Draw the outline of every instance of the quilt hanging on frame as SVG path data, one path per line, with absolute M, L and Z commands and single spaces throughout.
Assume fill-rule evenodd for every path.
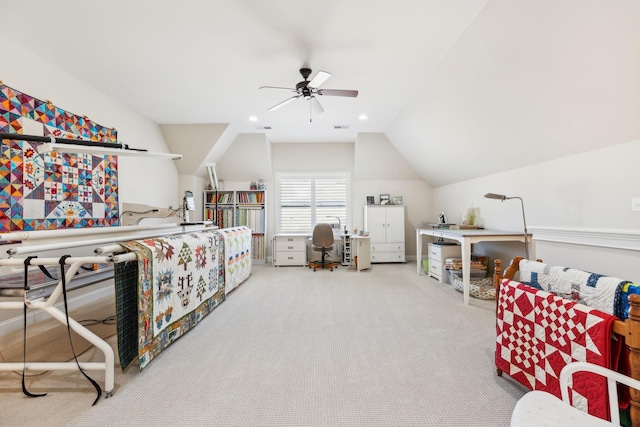
M 142 371 L 159 353 L 192 328 L 225 299 L 223 276 L 224 272 L 221 240 L 218 232 L 212 230 L 166 237 L 161 237 L 124 242 L 120 244 L 137 255 L 138 293 L 130 297 L 137 301 L 137 332 L 139 367 Z M 131 326 L 119 323 L 118 329 L 128 330 Z M 133 360 L 121 360 L 123 368 Z M 119 347 L 129 345 L 119 341 Z
M 80 228 L 118 225 L 119 214 L 118 199 L 117 160 L 116 156 L 96 156 L 85 154 L 71 154 L 54 152 L 39 154 L 36 146 L 40 143 L 12 140 L 1 140 L 0 147 L 0 233 L 15 231 L 66 228 Z M 87 140 L 109 143 L 117 143 L 117 130 L 99 125 L 85 117 L 72 114 L 48 102 L 32 97 L 0 83 L 0 132 Z
M 251 256 L 252 234 L 251 229 L 245 226 L 220 229 L 216 232 L 221 236 L 224 250 L 219 252 L 225 256 L 223 260 L 225 267 L 224 275 L 225 279 L 225 295 L 240 285 L 251 273 L 252 265 Z

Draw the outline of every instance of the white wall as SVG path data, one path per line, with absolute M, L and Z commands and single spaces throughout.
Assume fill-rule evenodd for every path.
M 0 51 L 7 53 L 4 60 L 0 62 L 0 77 L 5 84 L 15 89 L 42 100 L 50 100 L 53 104 L 74 114 L 85 115 L 97 123 L 117 129 L 119 142 L 128 144 L 132 147 L 158 152 L 169 152 L 158 126 L 148 118 L 87 85 L 87 84 L 50 63 L 0 36 Z M 120 157 L 118 160 L 119 202 L 140 203 L 163 207 L 178 204 L 178 189 L 177 170 L 172 160 L 135 157 Z
M 197 175 L 199 171 L 204 171 L 207 162 L 215 163 L 215 159 L 209 160 L 213 147 L 220 143 L 224 134 L 228 131 L 229 124 L 212 123 L 210 124 L 163 124 L 159 125 L 165 141 L 172 153 L 183 154 L 183 159 L 175 162 L 176 167 L 181 174 L 190 175 Z
M 266 185 L 270 192 L 268 206 L 268 234 L 270 242 L 276 231 L 276 211 L 277 195 L 275 189 L 275 175 L 279 173 L 305 172 L 312 173 L 337 172 L 351 174 L 353 184 L 354 143 L 272 143 L 271 147 L 272 161 L 272 175 Z M 268 245 L 268 257 L 272 256 L 272 247 Z M 352 212 L 354 207 L 352 202 Z
M 461 214 L 470 206 L 480 207 L 486 228 L 506 230 L 522 230 L 521 206 L 518 200 L 501 201 L 486 199 L 482 195 L 490 192 L 523 197 L 528 226 L 639 230 L 640 226 L 640 212 L 631 212 L 631 198 L 640 196 L 637 161 L 640 157 L 640 140 L 572 156 L 557 159 L 539 164 L 434 189 L 433 215 L 442 210 L 458 222 Z M 556 245 L 546 243 L 537 245 L 537 256 L 547 262 L 584 269 L 640 282 L 640 273 L 637 268 L 640 253 L 635 252 L 579 247 L 575 245 Z M 523 255 L 521 245 L 511 245 L 505 250 L 503 245 L 484 245 L 478 251 L 487 251 L 507 259 L 512 256 Z M 621 264 L 620 260 L 630 258 L 636 262 Z
M 436 187 L 488 175 L 500 167 L 516 170 L 520 167 L 634 140 L 640 137 L 640 24 L 640 2 L 633 0 L 604 1 L 600 0 L 490 0 L 471 23 L 455 45 L 424 83 L 416 85 L 414 98 L 397 117 L 386 132 L 398 149 L 428 183 Z
M 271 175 L 271 165 L 270 144 L 265 135 L 256 133 L 257 134 L 239 134 L 234 140 L 217 163 L 217 171 L 218 179 L 222 179 L 226 182 L 235 181 L 257 181 L 260 179 L 268 179 Z
M 169 152 L 158 126 L 146 117 L 89 86 L 82 81 L 0 36 L 0 51 L 5 53 L 4 58 L 0 63 L 0 79 L 8 86 L 42 100 L 49 100 L 56 106 L 78 115 L 85 115 L 95 122 L 107 127 L 116 128 L 118 132 L 118 141 L 134 147 L 156 152 Z M 176 168 L 172 160 L 136 157 L 118 157 L 118 183 L 119 201 L 152 205 L 161 207 L 178 206 L 182 199 L 178 191 L 178 176 Z M 0 313 L 0 334 L 21 326 L 20 310 L 8 310 Z M 112 292 L 111 285 L 107 283 L 106 287 L 94 287 L 73 293 L 79 304 L 87 303 L 106 292 Z M 33 322 L 37 316 L 31 313 L 28 321 Z
M 373 196 L 378 204 L 380 194 L 388 194 L 392 196 L 402 196 L 405 209 L 405 249 L 408 260 L 414 259 L 416 252 L 415 228 L 420 227 L 423 221 L 431 221 L 431 209 L 432 189 L 421 179 L 413 168 L 400 154 L 384 134 L 365 133 L 359 135 L 355 145 L 353 188 L 353 218 L 354 228 L 362 229 L 364 222 L 362 206 L 365 204 L 366 196 Z
M 276 173 L 295 172 L 350 172 L 352 181 L 351 218 L 350 229 L 363 230 L 363 208 L 366 196 L 374 195 L 378 204 L 380 194 L 389 194 L 393 196 L 402 196 L 405 207 L 405 229 L 406 251 L 408 259 L 415 257 L 415 228 L 423 221 L 429 220 L 429 207 L 431 199 L 431 190 L 402 157 L 383 134 L 360 134 L 356 143 L 280 144 L 272 144 L 273 176 L 267 184 L 267 189 L 270 193 L 268 206 L 269 222 L 269 236 L 273 236 L 276 230 L 275 219 L 275 194 L 273 190 Z

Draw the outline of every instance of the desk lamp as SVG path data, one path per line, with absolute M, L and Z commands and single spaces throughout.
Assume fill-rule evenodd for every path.
M 524 204 L 522 198 L 518 196 L 513 196 L 509 197 L 504 195 L 493 193 L 488 193 L 484 195 L 485 198 L 494 199 L 502 201 L 514 199 L 519 199 L 521 203 L 522 212 L 524 228 L 524 235 L 525 253 L 526 259 L 529 259 L 528 244 L 528 235 L 525 216 Z
M 338 220 L 339 228 L 338 226 L 339 232 L 342 232 L 341 218 L 338 216 L 326 216 L 326 218 L 335 218 Z M 346 225 L 345 224 L 344 234 L 348 234 L 346 227 Z
M 192 191 L 186 191 L 183 199 L 182 210 L 182 214 L 184 222 L 183 225 L 190 224 L 190 220 L 189 211 L 195 211 L 195 203 Z

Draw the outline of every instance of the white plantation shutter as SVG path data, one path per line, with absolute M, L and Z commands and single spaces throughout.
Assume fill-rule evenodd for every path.
M 346 218 L 347 214 L 347 180 L 345 176 L 330 176 L 328 177 L 317 177 L 315 180 L 315 196 L 316 218 L 316 223 L 326 222 L 333 223 L 337 222 L 336 217 L 339 217 L 343 226 L 347 224 Z
M 332 223 L 337 223 L 339 217 L 343 226 L 347 224 L 349 185 L 349 174 L 312 174 L 296 175 L 282 174 L 278 176 L 279 202 L 279 215 L 278 232 L 285 233 L 311 233 L 315 224 L 323 222 Z
M 312 181 L 310 177 L 296 176 L 290 176 L 285 178 L 281 178 L 279 182 L 279 199 L 280 215 L 279 232 L 306 232 L 311 229 L 312 213 L 311 205 L 312 197 Z

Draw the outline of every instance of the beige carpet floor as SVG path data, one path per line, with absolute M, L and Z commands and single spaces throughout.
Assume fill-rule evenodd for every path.
M 31 400 L 21 395 L 19 379 L 8 373 L 0 373 L 0 412 L 2 425 L 143 426 L 203 425 L 213 426 L 508 426 L 512 408 L 526 390 L 510 379 L 496 377 L 493 359 L 495 326 L 493 301 L 472 300 L 471 306 L 462 305 L 462 295 L 449 286 L 415 274 L 416 263 L 399 264 L 375 264 L 371 270 L 359 272 L 341 267 L 334 271 L 314 271 L 304 268 L 275 268 L 268 265 L 254 267 L 253 275 L 195 328 L 163 352 L 144 372 L 116 370 L 115 394 L 91 407 L 94 395 L 91 385 L 76 372 L 54 372 L 30 380 L 33 391 L 49 391 L 46 397 Z M 102 375 L 94 371 L 91 375 L 103 385 Z M 81 357 L 93 358 L 91 350 Z

